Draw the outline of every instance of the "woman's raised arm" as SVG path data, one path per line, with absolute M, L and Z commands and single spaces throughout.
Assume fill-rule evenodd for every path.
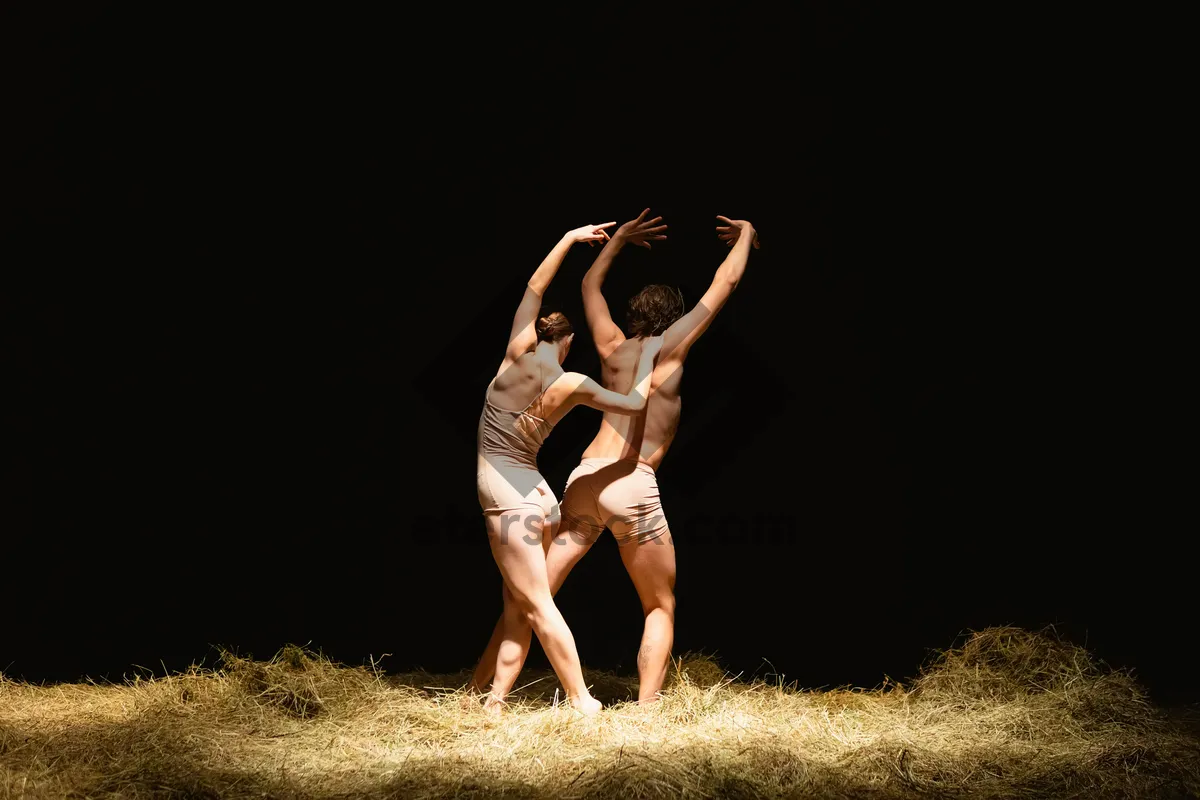
M 514 317 L 505 354 L 502 370 L 536 344 L 535 324 L 541 305 L 542 296 L 552 281 L 570 248 L 576 243 L 586 241 L 590 244 L 598 241 L 605 242 L 610 238 L 604 229 L 616 225 L 615 221 L 599 225 L 587 225 L 567 232 L 544 259 L 530 279 Z

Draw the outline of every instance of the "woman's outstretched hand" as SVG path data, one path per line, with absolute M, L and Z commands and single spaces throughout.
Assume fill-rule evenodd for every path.
M 753 235 L 752 244 L 756 250 L 760 247 L 758 236 L 752 224 L 745 220 L 733 220 L 717 214 L 717 219 L 727 224 L 723 226 L 717 226 L 718 238 L 724 241 L 728 247 L 732 247 L 744 232 Z
M 604 229 L 612 226 L 617 223 L 613 220 L 612 222 L 596 225 L 586 225 L 568 232 L 567 235 L 573 243 L 580 242 L 586 242 L 593 247 L 596 241 L 607 242 L 610 238 L 609 234 Z

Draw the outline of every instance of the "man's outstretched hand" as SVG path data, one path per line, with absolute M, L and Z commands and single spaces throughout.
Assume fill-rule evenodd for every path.
M 753 235 L 752 245 L 756 250 L 761 246 L 756 232 L 752 224 L 745 220 L 733 220 L 717 214 L 716 218 L 726 224 L 717 226 L 718 238 L 725 242 L 728 247 L 732 247 L 743 234 Z
M 658 224 L 663 220 L 661 216 L 645 220 L 650 208 L 645 208 L 638 217 L 625 223 L 619 227 L 613 237 L 621 239 L 625 242 L 651 249 L 650 241 L 661 241 L 667 238 L 664 232 L 668 226 L 664 224 Z

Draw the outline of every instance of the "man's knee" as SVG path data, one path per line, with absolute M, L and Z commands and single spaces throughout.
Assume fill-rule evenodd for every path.
M 674 618 L 676 601 L 673 590 L 665 588 L 658 591 L 643 604 L 644 613 L 648 615 L 656 611 L 664 614 L 673 619 Z

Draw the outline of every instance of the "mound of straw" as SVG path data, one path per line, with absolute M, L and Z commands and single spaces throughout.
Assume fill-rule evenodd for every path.
M 660 703 L 645 707 L 624 701 L 635 695 L 635 679 L 589 672 L 595 695 L 610 705 L 597 718 L 583 718 L 559 702 L 554 676 L 531 675 L 505 715 L 492 717 L 460 689 L 467 675 L 383 674 L 375 665 L 346 668 L 302 648 L 288 647 L 267 663 L 225 655 L 219 668 L 112 685 L 83 684 L 36 686 L 0 678 L 0 797 L 49 798 L 186 798 L 315 797 L 716 798 L 1113 797 L 1195 797 L 1200 795 L 1200 744 L 1192 728 L 1154 708 L 1131 676 L 1096 663 L 1085 651 L 1043 633 L 1001 627 L 976 633 L 962 647 L 942 653 L 909 685 L 888 684 L 876 690 L 805 691 L 789 685 L 738 682 L 702 656 L 679 659 Z

